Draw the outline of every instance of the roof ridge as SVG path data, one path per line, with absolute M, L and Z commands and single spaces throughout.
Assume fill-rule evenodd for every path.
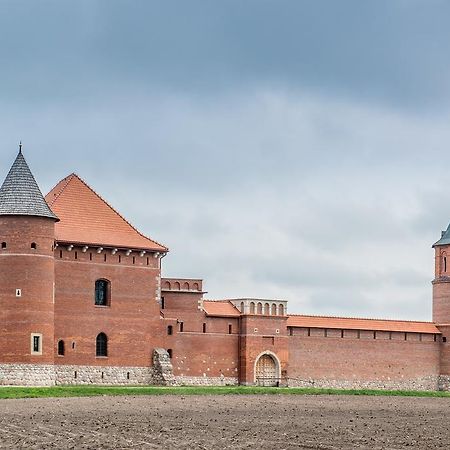
M 293 314 L 289 313 L 288 316 L 301 317 L 321 318 L 338 319 L 345 319 L 364 320 L 379 321 L 402 322 L 417 323 L 421 323 L 434 324 L 434 322 L 430 321 L 409 320 L 399 319 L 390 319 L 378 318 L 356 317 L 343 316 L 321 315 L 299 314 Z
M 78 175 L 74 174 L 76 173 L 72 173 L 59 181 L 55 187 L 59 184 L 60 184 L 64 181 L 67 180 L 61 188 L 60 188 L 58 192 L 54 194 L 53 199 L 49 200 L 49 206 L 53 205 L 53 204 L 56 200 L 62 193 L 68 185 L 73 177 Z
M 154 243 L 163 248 L 167 251 L 170 250 L 166 246 L 147 236 L 142 233 L 134 226 L 121 214 L 113 207 L 99 194 L 86 182 L 79 176 L 74 172 L 65 178 L 70 178 L 60 191 L 57 196 L 58 197 L 73 179 L 76 178 L 90 190 L 94 194 L 110 209 L 127 224 L 136 232 L 142 237 L 149 240 Z M 65 179 L 61 180 L 62 181 Z

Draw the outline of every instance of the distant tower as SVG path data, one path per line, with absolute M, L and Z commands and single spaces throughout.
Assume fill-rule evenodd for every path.
M 0 365 L 7 369 L 13 364 L 11 384 L 32 384 L 33 377 L 40 377 L 40 384 L 51 382 L 39 373 L 39 367 L 54 364 L 54 264 L 53 250 L 55 222 L 59 220 L 48 206 L 22 154 L 21 145 L 18 154 L 0 190 Z M 17 380 L 14 374 L 18 366 L 21 374 Z M 7 384 L 8 380 L 0 380 L 0 384 Z
M 450 224 L 446 231 L 441 232 L 441 239 L 432 246 L 435 250 L 435 277 L 433 281 L 433 322 L 440 325 L 450 324 Z

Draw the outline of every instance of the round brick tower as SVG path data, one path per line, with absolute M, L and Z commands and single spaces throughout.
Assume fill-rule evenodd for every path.
M 48 206 L 20 150 L 0 190 L 0 384 L 52 384 L 53 377 L 51 368 L 54 358 L 54 261 L 53 252 L 55 223 L 58 219 Z
M 439 387 L 443 390 L 450 390 L 450 224 L 446 231 L 442 232 L 440 240 L 436 242 L 433 246 L 435 250 L 435 277 L 433 281 L 433 321 L 442 333 L 441 341 L 440 370 L 440 376 Z
M 450 224 L 446 231 L 441 232 L 441 239 L 432 246 L 435 250 L 435 277 L 433 281 L 433 322 L 439 325 L 450 325 Z

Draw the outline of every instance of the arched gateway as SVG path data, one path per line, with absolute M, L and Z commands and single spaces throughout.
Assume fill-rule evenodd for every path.
M 255 381 L 257 385 L 264 386 L 278 386 L 280 381 L 279 370 L 279 363 L 276 356 L 268 353 L 264 353 L 256 360 L 255 369 Z

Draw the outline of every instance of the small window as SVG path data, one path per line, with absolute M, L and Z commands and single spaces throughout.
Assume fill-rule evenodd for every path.
M 447 258 L 445 257 L 443 258 L 444 266 L 444 272 L 447 272 Z
M 104 262 L 108 261 L 107 260 L 107 255 L 105 252 L 104 257 Z
M 74 259 L 77 260 L 78 258 L 78 253 L 76 250 L 74 253 Z
M 203 325 L 202 329 L 203 333 L 206 333 L 206 323 L 203 323 Z
M 106 280 L 104 280 L 100 279 L 95 282 L 95 305 L 100 306 L 108 306 L 109 302 L 109 292 L 110 290 L 109 285 L 110 283 Z
M 32 242 L 31 245 L 31 249 L 37 249 L 37 244 L 34 242 Z
M 63 253 L 61 249 L 60 251 L 60 258 L 64 257 L 63 256 Z
M 106 334 L 102 332 L 97 335 L 96 342 L 96 356 L 99 357 L 106 357 L 107 355 L 107 338 Z
M 229 324 L 228 327 L 228 334 L 232 334 L 232 324 Z
M 126 376 L 128 381 L 130 378 L 130 372 L 127 372 Z
M 161 309 L 165 309 L 165 299 L 162 295 L 161 300 Z
M 447 338 L 446 337 L 442 337 L 442 342 L 445 343 L 447 342 Z
M 179 331 L 182 332 L 183 332 L 184 326 L 183 322 L 179 322 Z
M 173 327 L 174 326 L 170 325 L 167 327 L 167 333 L 168 335 L 172 335 L 173 333 Z
M 90 261 L 92 261 L 93 257 L 92 253 L 90 251 Z
M 37 355 L 41 355 L 42 353 L 42 334 L 35 333 L 31 333 L 31 353 Z
M 74 379 L 77 379 L 77 371 L 74 371 Z
M 133 264 L 135 264 L 135 256 L 133 256 L 132 261 Z
M 64 356 L 65 352 L 65 345 L 63 340 L 59 340 L 58 343 L 58 356 Z
M 75 342 L 72 342 L 72 349 L 75 349 Z
M 173 356 L 173 352 L 172 349 L 168 349 L 167 352 L 169 356 L 169 357 L 171 360 Z
M 146 264 L 148 267 L 149 263 L 149 257 L 147 257 L 146 260 Z
M 255 314 L 255 304 L 256 303 L 252 302 L 250 304 L 250 314 Z
M 263 310 L 263 308 L 262 303 L 258 302 L 257 307 L 257 314 L 262 314 Z
M 1 247 L 3 248 L 1 249 L 6 249 L 7 245 L 6 242 L 2 242 Z
M 119 255 L 118 258 L 118 262 L 121 263 L 121 255 Z

